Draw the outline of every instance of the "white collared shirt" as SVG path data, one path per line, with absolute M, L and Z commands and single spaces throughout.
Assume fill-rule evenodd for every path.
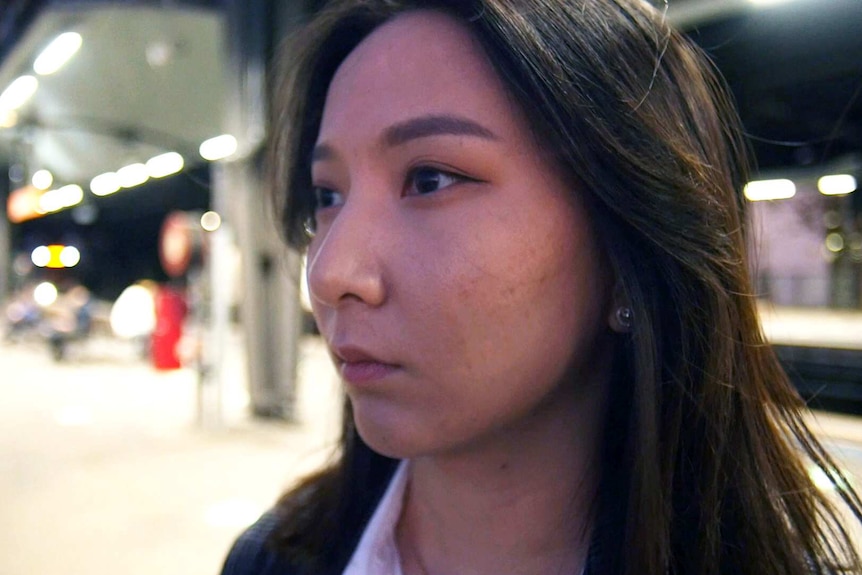
M 402 510 L 408 477 L 408 461 L 402 460 L 392 478 L 388 487 L 364 531 L 358 545 L 342 575 L 403 575 L 400 555 L 396 546 L 395 531 Z M 580 575 L 586 574 L 586 565 L 580 570 Z
M 408 466 L 406 461 L 401 461 L 376 509 L 365 529 L 359 543 L 342 575 L 403 575 L 400 558 L 395 539 L 395 529 L 401 513 L 408 476 Z

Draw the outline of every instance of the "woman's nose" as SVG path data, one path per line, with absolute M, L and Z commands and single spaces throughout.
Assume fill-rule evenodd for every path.
M 309 248 L 308 279 L 309 290 L 312 300 L 329 307 L 337 307 L 347 301 L 359 301 L 371 306 L 380 306 L 386 300 L 386 287 L 383 275 L 384 264 L 382 257 L 381 243 L 383 239 L 380 232 L 386 228 L 381 221 L 381 211 L 373 206 L 347 202 L 326 229 L 320 230 Z

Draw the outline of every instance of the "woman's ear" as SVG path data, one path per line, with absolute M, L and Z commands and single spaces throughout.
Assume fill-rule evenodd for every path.
M 629 301 L 621 284 L 617 281 L 614 287 L 608 322 L 610 328 L 617 333 L 629 333 L 633 329 L 635 319 L 633 310 Z

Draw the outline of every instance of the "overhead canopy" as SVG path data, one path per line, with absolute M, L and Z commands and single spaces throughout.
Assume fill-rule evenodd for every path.
M 223 23 L 220 11 L 174 4 L 166 7 L 97 3 L 90 5 L 53 5 L 41 11 L 0 67 L 0 92 L 23 76 L 38 87 L 20 108 L 6 115 L 0 109 L 0 156 L 11 165 L 19 165 L 24 183 L 38 170 L 46 169 L 54 175 L 54 187 L 75 183 L 88 192 L 93 177 L 170 152 L 181 154 L 187 167 L 204 161 L 199 154 L 200 143 L 221 133 L 224 114 Z M 63 33 L 78 33 L 81 47 L 53 74 L 39 75 L 33 65 L 46 47 Z

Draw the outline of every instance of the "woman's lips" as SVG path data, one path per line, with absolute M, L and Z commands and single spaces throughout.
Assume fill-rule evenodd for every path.
M 380 359 L 358 347 L 349 346 L 333 347 L 339 370 L 344 380 L 354 385 L 372 382 L 383 378 L 400 369 L 398 365 L 392 364 Z
M 340 371 L 344 380 L 355 385 L 369 383 L 383 378 L 398 370 L 398 366 L 372 361 L 360 361 L 358 362 L 345 362 L 340 365 Z

